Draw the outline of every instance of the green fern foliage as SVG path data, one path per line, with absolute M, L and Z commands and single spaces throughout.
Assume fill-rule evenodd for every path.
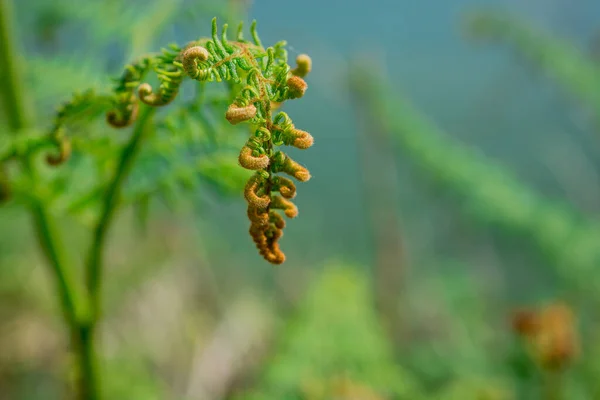
M 58 182 L 69 181 L 67 177 L 84 169 L 98 176 L 99 186 L 80 189 L 71 186 L 68 194 L 75 199 L 60 202 L 68 210 L 78 210 L 99 200 L 114 169 L 123 167 L 115 164 L 113 154 L 122 151 L 125 157 L 131 144 L 146 162 L 144 170 L 153 171 L 152 179 L 143 179 L 138 188 L 129 190 L 129 199 L 146 199 L 152 192 L 169 191 L 178 186 L 193 188 L 198 176 L 220 190 L 229 190 L 239 182 L 242 173 L 222 173 L 231 171 L 224 155 L 208 156 L 218 143 L 217 134 L 227 120 L 231 126 L 244 122 L 252 132 L 236 158 L 242 167 L 255 173 L 247 179 L 244 195 L 248 203 L 248 214 L 251 224 L 250 233 L 261 255 L 268 261 L 275 264 L 284 263 L 285 257 L 278 244 L 285 223 L 278 209 L 291 219 L 297 215 L 297 208 L 291 201 L 297 192 L 292 180 L 276 174 L 283 173 L 303 182 L 310 178 L 309 171 L 280 150 L 279 146 L 288 145 L 303 149 L 310 147 L 314 141 L 310 134 L 295 127 L 290 117 L 284 111 L 275 112 L 285 101 L 302 97 L 308 86 L 303 78 L 311 69 L 311 59 L 305 55 L 299 55 L 295 69 L 289 66 L 285 40 L 267 48 L 263 47 L 254 22 L 250 28 L 251 41 L 244 38 L 242 23 L 238 27 L 235 41 L 227 39 L 228 27 L 225 23 L 220 31 L 214 17 L 211 37 L 199 39 L 184 46 L 170 45 L 159 53 L 147 55 L 128 65 L 119 78 L 115 79 L 112 92 L 105 93 L 92 89 L 76 94 L 59 108 L 48 135 L 36 135 L 26 140 L 20 137 L 18 143 L 8 142 L 2 145 L 1 160 L 19 157 L 33 157 L 45 150 L 49 165 L 59 165 L 71 158 L 72 153 L 76 153 L 73 162 L 78 164 L 77 172 L 72 168 L 48 175 L 54 183 L 48 187 L 56 187 Z M 177 108 L 153 125 L 137 127 L 139 135 L 155 137 L 149 150 L 139 150 L 135 134 L 126 146 L 115 136 L 89 134 L 78 122 L 91 120 L 101 112 L 105 112 L 108 124 L 115 128 L 125 128 L 137 121 L 143 107 L 155 108 L 172 103 L 178 96 L 185 80 L 197 80 L 197 98 Z M 209 92 L 206 87 L 213 82 L 226 82 L 225 90 Z M 158 81 L 156 88 L 146 81 L 152 73 Z M 91 163 L 81 160 L 87 155 L 96 159 Z M 66 191 L 57 189 L 53 195 L 59 197 Z M 206 115 L 205 106 L 209 106 L 211 118 Z M 224 112 L 225 118 L 217 117 Z

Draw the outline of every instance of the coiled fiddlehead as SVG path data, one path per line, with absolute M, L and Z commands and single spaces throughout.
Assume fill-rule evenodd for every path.
M 157 54 L 148 55 L 127 66 L 120 78 L 116 79 L 113 93 L 107 97 L 112 107 L 106 114 L 106 120 L 112 126 L 118 128 L 130 126 L 137 118 L 139 100 L 152 107 L 168 105 L 177 97 L 181 85 L 186 78 L 202 82 L 229 82 L 230 98 L 234 98 L 225 112 L 225 118 L 232 124 L 249 123 L 252 133 L 240 151 L 238 161 L 243 168 L 256 171 L 245 186 L 244 196 L 248 204 L 247 214 L 251 224 L 250 233 L 261 255 L 268 261 L 275 264 L 282 264 L 286 257 L 277 244 L 285 224 L 277 210 L 282 210 L 287 217 L 293 218 L 298 214 L 297 207 L 290 201 L 297 193 L 293 181 L 275 174 L 282 172 L 304 182 L 311 178 L 308 170 L 276 147 L 283 145 L 293 146 L 305 150 L 313 145 L 313 138 L 309 133 L 296 128 L 287 114 L 283 112 L 273 115 L 273 110 L 281 105 L 284 101 L 303 97 L 308 86 L 303 78 L 310 72 L 313 65 L 308 55 L 298 55 L 294 70 L 289 66 L 285 40 L 264 49 L 256 29 L 256 21 L 250 27 L 251 41 L 244 39 L 242 23 L 238 27 L 236 41 L 230 41 L 227 37 L 227 24 L 223 25 L 219 35 L 216 17 L 212 22 L 212 33 L 210 38 L 203 38 L 188 44 L 182 48 L 176 45 L 171 45 Z M 54 165 L 65 161 L 70 153 L 70 146 L 63 129 L 64 119 L 60 110 L 50 135 L 58 151 L 48 157 L 48 162 Z M 160 84 L 157 90 L 143 80 L 150 71 L 157 75 Z

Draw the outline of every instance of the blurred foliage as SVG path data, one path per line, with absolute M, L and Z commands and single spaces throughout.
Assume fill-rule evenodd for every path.
M 534 65 L 536 69 L 551 77 L 561 86 L 582 104 L 589 108 L 597 122 L 600 122 L 600 68 L 591 55 L 585 53 L 576 44 L 561 38 L 555 37 L 527 22 L 509 14 L 494 12 L 479 12 L 469 14 L 466 19 L 465 29 L 468 36 L 477 41 L 493 41 L 506 42 L 519 55 Z
M 418 373 L 418 377 L 429 389 L 441 394 L 455 391 L 457 386 L 473 388 L 472 395 L 478 394 L 477 388 L 485 387 L 500 392 L 506 389 L 508 379 L 510 375 L 505 364 L 505 356 L 511 349 L 504 313 L 498 298 L 488 291 L 475 274 L 462 263 L 439 259 L 432 262 L 441 269 L 433 273 L 420 273 L 411 280 L 406 297 L 407 319 L 410 323 L 409 346 L 402 352 L 405 363 Z
M 571 294 L 583 302 L 593 299 L 597 301 L 600 278 L 597 266 L 600 262 L 600 224 L 597 220 L 582 215 L 566 204 L 548 199 L 528 187 L 505 168 L 482 155 L 476 148 L 460 143 L 439 129 L 397 92 L 389 90 L 385 82 L 373 75 L 368 79 L 363 78 L 369 73 L 357 66 L 351 79 L 356 94 L 369 108 L 369 112 L 385 126 L 392 142 L 399 146 L 426 176 L 455 194 L 465 215 L 483 224 L 496 226 L 536 246 L 546 257 L 547 262 L 555 267 L 562 279 L 571 284 Z
M 355 268 L 339 263 L 331 263 L 326 265 L 307 293 L 296 314 L 289 323 L 274 354 L 258 383 L 258 388 L 253 395 L 241 395 L 240 399 L 256 400 L 263 399 L 309 399 L 314 400 L 359 398 L 364 400 L 393 399 L 421 399 L 418 384 L 410 372 L 397 365 L 394 361 L 392 347 L 381 326 L 373 309 L 373 297 L 368 285 L 368 279 Z
M 353 67 L 350 79 L 353 93 L 372 120 L 377 122 L 388 136 L 390 143 L 402 149 L 419 172 L 444 192 L 450 193 L 465 217 L 479 223 L 481 227 L 495 227 L 505 234 L 518 238 L 525 246 L 532 245 L 543 254 L 548 265 L 553 267 L 561 279 L 558 291 L 576 307 L 578 326 L 597 333 L 598 325 L 591 321 L 598 301 L 598 279 L 597 266 L 600 262 L 600 224 L 597 219 L 581 213 L 568 204 L 548 198 L 531 189 L 506 168 L 493 162 L 474 147 L 460 143 L 434 125 L 396 90 L 392 89 L 384 77 L 377 76 L 372 67 L 358 63 Z M 451 398 L 468 398 L 475 395 L 479 375 L 495 376 L 506 382 L 512 381 L 520 398 L 591 398 L 597 391 L 597 384 L 591 374 L 597 363 L 592 356 L 577 361 L 570 370 L 557 374 L 532 364 L 530 355 L 523 353 L 520 343 L 511 344 L 506 336 L 490 330 L 496 325 L 485 313 L 466 311 L 475 305 L 469 302 L 458 307 L 450 314 L 457 324 L 468 327 L 467 320 L 459 319 L 465 312 L 472 317 L 475 329 L 469 329 L 469 335 L 461 336 L 472 349 L 472 353 L 466 348 L 459 352 L 463 356 L 471 354 L 470 360 L 463 363 L 450 354 L 439 356 L 451 350 L 447 342 L 440 343 L 438 358 L 431 358 L 436 352 L 426 346 L 422 348 L 415 343 L 414 356 L 409 358 L 433 383 L 445 380 L 449 382 L 439 394 Z M 469 24 L 470 31 L 474 36 L 505 39 L 539 65 L 598 115 L 598 71 L 591 61 L 569 44 L 553 39 L 514 19 L 499 15 L 490 14 L 474 17 Z M 544 349 L 562 354 L 564 341 L 551 339 L 553 334 L 545 333 L 543 337 Z M 442 285 L 466 295 L 468 288 L 458 284 L 455 276 Z M 512 398 L 511 390 L 493 394 L 481 394 L 482 398 Z M 561 332 L 569 330 L 565 322 L 558 321 L 553 324 Z M 484 351 L 486 337 L 492 340 L 492 351 Z M 593 341 L 585 340 L 583 347 L 592 348 Z M 443 368 L 444 360 L 459 361 Z M 426 293 L 443 294 L 443 287 Z M 555 351 L 546 349 L 549 344 L 558 346 Z M 490 310 L 490 315 L 497 315 L 501 310 Z M 440 300 L 438 307 L 452 302 Z M 482 299 L 470 299 L 481 306 Z M 511 388 L 501 383 L 500 387 Z

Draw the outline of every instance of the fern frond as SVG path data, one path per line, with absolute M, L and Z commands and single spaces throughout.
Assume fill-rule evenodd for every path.
M 280 264 L 286 259 L 277 243 L 282 234 L 279 218 L 264 218 L 264 216 L 277 215 L 275 209 L 283 209 L 289 218 L 296 217 L 295 207 L 290 201 L 272 193 L 282 189 L 282 179 L 274 174 L 283 172 L 303 182 L 311 178 L 308 170 L 281 151 L 276 146 L 289 145 L 302 149 L 308 149 L 315 142 L 309 133 L 296 128 L 287 114 L 282 112 L 273 116 L 273 111 L 281 102 L 302 97 L 308 86 L 302 77 L 311 69 L 310 57 L 304 55 L 298 58 L 298 66 L 293 70 L 287 63 L 286 41 L 281 41 L 268 48 L 263 47 L 254 21 L 250 28 L 252 41 L 244 40 L 242 25 L 238 28 L 236 41 L 227 37 L 228 27 L 225 23 L 219 32 L 216 18 L 212 19 L 211 37 L 200 39 L 182 47 L 172 44 L 160 52 L 142 57 L 127 66 L 121 76 L 115 80 L 113 92 L 106 95 L 97 95 L 92 91 L 76 96 L 59 110 L 49 136 L 55 143 L 57 152 L 47 160 L 53 165 L 66 160 L 70 152 L 70 142 L 65 132 L 65 123 L 78 109 L 101 102 L 109 102 L 112 106 L 106 115 L 107 122 L 115 128 L 127 127 L 137 119 L 139 100 L 151 107 L 165 106 L 175 100 L 185 79 L 195 80 L 203 84 L 212 81 L 227 81 L 229 106 L 225 114 L 226 120 L 233 125 L 244 122 L 252 125 L 252 134 L 240 151 L 238 159 L 242 167 L 256 171 L 248 182 L 254 185 L 253 191 L 266 201 L 255 205 L 247 196 L 251 225 L 250 232 L 262 256 L 271 263 Z M 207 164 L 197 164 L 192 168 L 181 166 L 178 160 L 158 185 L 170 191 L 179 183 L 194 187 L 194 177 L 200 172 L 216 174 L 216 170 Z M 213 128 L 203 113 L 195 113 L 198 118 L 166 119 L 164 123 L 156 125 L 174 132 L 174 137 L 189 140 L 189 136 L 177 134 L 177 130 L 184 129 L 197 122 L 209 131 Z M 173 157 L 168 151 L 179 152 L 171 146 L 179 140 L 171 140 L 170 144 L 158 141 L 163 147 L 158 153 L 159 158 L 165 156 L 163 161 L 187 159 L 190 155 Z M 205 99 L 201 98 L 185 107 L 179 115 L 185 115 L 186 111 L 200 110 Z M 159 80 L 159 87 L 154 88 L 144 80 L 153 72 Z M 151 188 L 144 188 L 142 196 L 146 196 Z M 282 191 L 290 190 L 289 183 Z

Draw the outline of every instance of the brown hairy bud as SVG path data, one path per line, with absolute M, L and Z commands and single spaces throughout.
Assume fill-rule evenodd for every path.
M 552 369 L 561 369 L 567 365 L 576 355 L 578 346 L 575 329 L 575 323 L 573 314 L 569 307 L 563 304 L 554 304 L 547 307 L 540 313 L 539 318 L 540 330 L 536 336 L 535 343 L 540 361 L 545 368 Z
M 59 141 L 58 146 L 59 150 L 58 154 L 47 154 L 46 160 L 49 165 L 55 166 L 61 164 L 70 158 L 72 150 L 71 142 L 66 138 L 64 138 Z
M 298 209 L 296 205 L 290 201 L 280 196 L 273 196 L 271 200 L 271 205 L 270 203 L 271 208 L 276 209 L 280 209 L 284 210 L 285 215 L 289 218 L 295 218 L 298 214 Z
M 286 144 L 289 144 L 297 148 L 302 149 L 306 149 L 312 146 L 314 142 L 314 137 L 305 131 L 297 129 L 292 129 L 288 134 L 288 140 L 286 140 Z
M 294 177 L 300 181 L 305 182 L 309 180 L 311 176 L 308 170 L 304 167 L 290 158 L 289 156 L 284 156 L 284 161 L 280 164 L 276 165 L 274 172 L 283 172 Z
M 257 113 L 256 107 L 252 104 L 242 107 L 235 104 L 231 104 L 228 109 L 225 115 L 226 119 L 233 125 L 249 120 L 255 117 Z
M 266 211 L 249 206 L 248 211 L 248 215 L 252 222 L 250 227 L 249 232 L 260 254 L 264 259 L 273 264 L 282 264 L 285 260 L 285 255 L 280 249 L 277 242 L 284 235 L 282 230 L 285 225 L 283 218 L 276 212 L 272 210 L 267 214 Z
M 268 167 L 270 161 L 268 156 L 264 154 L 257 156 L 253 156 L 253 151 L 249 146 L 244 146 L 241 151 L 238 159 L 241 166 L 247 169 L 254 170 L 259 170 L 264 169 Z
M 265 247 L 259 248 L 259 253 L 269 262 L 273 264 L 282 264 L 285 260 L 285 255 L 280 249 L 278 241 L 283 235 L 282 229 L 274 228 L 266 231 L 265 235 L 267 238 L 267 244 Z
M 311 71 L 312 67 L 312 59 L 308 55 L 304 54 L 297 55 L 296 61 L 297 67 L 290 72 L 295 76 L 304 77 Z
M 264 226 L 268 225 L 269 221 L 269 215 L 264 208 L 259 208 L 249 203 L 247 211 L 247 215 L 252 224 L 258 226 Z
M 574 359 L 578 351 L 578 342 L 575 324 L 575 319 L 570 308 L 562 303 L 556 303 L 545 307 L 538 311 L 519 311 L 513 319 L 513 328 L 529 343 L 533 358 L 544 368 L 550 370 L 561 370 Z
M 277 265 L 279 265 L 285 262 L 286 258 L 284 253 L 280 250 L 279 245 L 278 243 L 273 243 L 273 245 L 269 252 L 264 255 L 266 260 L 271 263 Z
M 307 89 L 307 83 L 300 77 L 296 76 L 292 76 L 287 80 L 288 90 L 288 97 L 291 99 L 301 98 L 305 93 Z
M 264 208 L 268 207 L 270 202 L 270 198 L 268 194 L 260 195 L 258 193 L 261 188 L 263 183 L 263 179 L 260 175 L 256 174 L 251 177 L 248 181 L 245 187 L 244 192 L 244 196 L 247 202 L 251 205 L 258 208 Z
M 267 238 L 265 235 L 265 231 L 268 226 L 255 224 L 251 224 L 249 231 L 249 232 L 255 243 L 259 249 L 266 246 L 267 242 Z
M 210 54 L 206 48 L 199 46 L 192 46 L 183 51 L 182 56 L 182 61 L 183 67 L 186 73 L 193 79 L 198 78 L 202 71 L 198 68 L 197 61 L 203 62 L 209 59 Z
M 280 214 L 273 210 L 272 209 L 269 213 L 269 218 L 271 223 L 277 228 L 281 230 L 284 229 L 286 224 L 284 219 L 283 218 Z
M 287 199 L 291 199 L 295 197 L 296 193 L 296 187 L 294 183 L 289 179 L 281 176 L 277 176 L 274 180 L 274 184 L 273 189 L 279 191 L 283 197 Z

